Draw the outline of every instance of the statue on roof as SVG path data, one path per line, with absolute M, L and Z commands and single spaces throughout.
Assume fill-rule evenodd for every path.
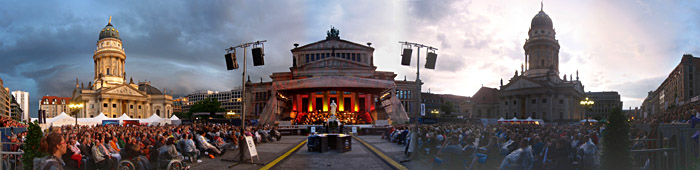
M 327 39 L 339 39 L 339 30 L 332 26 L 331 25 L 331 29 L 328 31 L 327 32 Z

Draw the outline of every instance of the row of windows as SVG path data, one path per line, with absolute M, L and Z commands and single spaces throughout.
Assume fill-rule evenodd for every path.
M 103 107 L 108 107 L 108 105 L 109 104 L 105 103 L 104 102 Z M 118 106 L 116 104 L 112 104 L 112 107 L 115 108 Z M 135 108 L 133 106 L 135 105 L 130 105 L 130 109 L 131 109 Z M 138 105 L 138 109 L 141 109 L 141 105 Z M 92 109 L 92 104 L 91 107 Z
M 44 104 L 49 104 L 49 100 L 47 99 L 45 99 L 43 103 Z M 57 100 L 55 99 L 54 98 L 51 102 L 51 104 L 56 104 Z M 62 99 L 60 104 L 66 104 L 65 99 Z
M 532 104 L 536 104 L 537 102 L 537 100 L 536 99 L 532 99 L 531 102 Z M 541 103 L 544 104 L 548 103 L 547 102 L 547 99 L 542 99 Z M 559 104 L 564 104 L 564 100 L 559 100 Z M 515 105 L 517 104 L 517 100 L 515 100 L 512 102 L 514 106 Z M 507 105 L 510 103 L 507 101 L 505 101 L 504 104 Z
M 305 61 L 306 63 L 327 58 L 334 57 L 351 60 L 353 61 L 362 62 L 362 58 L 363 58 L 361 53 L 317 53 L 313 54 L 305 54 Z
M 398 90 L 397 89 L 396 94 L 399 99 L 411 99 L 411 91 L 407 90 Z

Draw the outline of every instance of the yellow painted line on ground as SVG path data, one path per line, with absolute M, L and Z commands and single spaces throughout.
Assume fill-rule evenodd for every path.
M 353 138 L 361 143 L 371 150 L 374 153 L 384 160 L 386 162 L 393 166 L 395 169 L 402 170 L 409 170 L 406 167 L 395 161 L 368 143 L 358 137 L 354 136 L 352 136 Z
M 267 170 L 273 167 L 278 163 L 290 155 L 298 149 L 305 144 L 306 144 L 307 140 L 303 140 L 303 141 L 293 148 L 281 156 L 277 158 L 271 162 L 267 164 L 263 167 L 258 170 Z

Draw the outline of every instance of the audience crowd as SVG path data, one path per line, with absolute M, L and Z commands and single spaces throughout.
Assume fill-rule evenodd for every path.
M 498 124 L 494 125 L 441 123 L 429 125 L 416 125 L 417 133 L 411 133 L 412 125 L 393 126 L 383 138 L 401 145 L 406 145 L 405 151 L 407 155 L 432 162 L 435 169 L 499 169 L 503 170 L 518 169 L 554 169 L 558 170 L 575 169 L 598 169 L 599 163 L 599 155 L 598 146 L 601 140 L 600 132 L 605 127 L 598 125 L 589 126 L 581 125 L 545 125 L 523 124 Z M 414 149 L 409 148 L 411 135 L 417 134 L 417 141 Z
M 66 144 L 66 152 L 59 157 L 63 169 L 117 169 L 120 160 L 129 160 L 139 169 L 155 169 L 154 167 L 163 167 L 173 160 L 177 160 L 186 163 L 199 163 L 201 157 L 215 158 L 222 155 L 228 150 L 234 150 L 239 148 L 239 141 L 244 140 L 245 135 L 253 138 L 255 143 L 261 143 L 277 141 L 281 139 L 281 135 L 276 127 L 268 125 L 252 127 L 247 127 L 244 131 L 240 126 L 213 124 L 193 124 L 195 125 L 137 126 L 73 126 L 51 127 L 45 135 L 59 134 Z M 43 158 L 44 166 L 50 166 L 51 157 Z M 61 145 L 47 147 L 59 147 L 59 151 Z M 45 137 L 42 142 L 50 139 Z M 46 152 L 52 154 L 54 152 Z
M 20 123 L 20 122 L 9 117 L 1 117 L 0 115 L 0 127 L 27 127 L 27 125 L 23 123 Z

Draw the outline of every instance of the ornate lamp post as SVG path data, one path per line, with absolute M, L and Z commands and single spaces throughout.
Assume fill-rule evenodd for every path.
M 586 96 L 585 100 L 580 101 L 580 104 L 583 108 L 584 106 L 584 111 L 586 114 L 585 113 L 586 124 L 590 123 L 587 121 L 589 120 L 588 115 L 588 109 L 590 109 L 594 103 L 594 101 L 593 100 L 589 100 L 588 96 L 587 98 Z
M 83 104 L 81 103 L 79 104 L 71 104 L 70 103 L 69 108 L 71 108 L 74 113 L 76 108 L 79 112 L 83 107 Z M 75 124 L 77 127 L 78 123 L 77 121 L 78 119 L 78 114 L 77 112 L 74 114 L 75 118 Z

